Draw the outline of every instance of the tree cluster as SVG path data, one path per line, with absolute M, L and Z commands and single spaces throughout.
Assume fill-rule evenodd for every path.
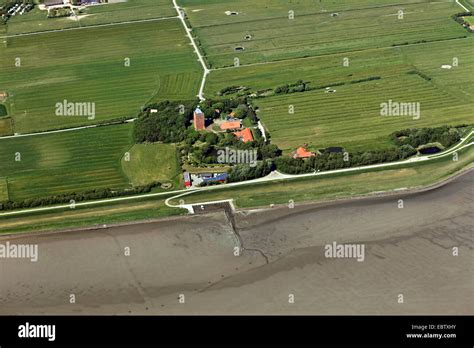
M 209 164 L 218 164 L 218 150 L 228 148 L 238 150 L 257 150 L 257 160 L 273 159 L 281 155 L 281 151 L 276 145 L 272 144 L 266 143 L 258 129 L 253 129 L 254 141 L 244 143 L 238 139 L 231 133 L 200 133 L 190 128 L 187 132 L 186 138 L 184 144 L 180 149 L 183 154 L 190 154 L 193 159 L 197 162 L 196 165 Z
M 368 165 L 380 163 L 391 162 L 405 159 L 414 155 L 418 152 L 409 145 L 404 145 L 399 147 L 384 150 L 374 151 L 359 152 L 351 154 L 337 153 L 324 153 L 320 155 L 303 160 L 290 157 L 280 157 L 276 159 L 275 163 L 278 170 L 285 173 L 292 174 L 297 174 L 308 173 L 316 171 L 323 171 Z
M 130 189 L 118 190 L 113 190 L 109 188 L 91 190 L 79 193 L 72 193 L 53 195 L 48 197 L 27 199 L 22 201 L 8 201 L 0 203 L 0 210 L 8 210 L 29 208 L 57 204 L 71 203 L 71 201 L 77 202 L 110 198 L 126 196 L 139 194 L 148 193 L 154 188 L 161 186 L 161 182 L 154 182 L 147 185 L 140 186 L 136 186 Z
M 150 105 L 141 113 L 136 121 L 133 134 L 135 142 L 139 143 L 148 142 L 154 142 L 175 143 L 184 140 L 186 135 L 186 130 L 189 125 L 192 118 L 194 110 L 199 102 L 196 101 L 164 101 L 159 103 Z
M 271 173 L 275 169 L 273 161 L 268 160 L 258 162 L 254 167 L 248 164 L 243 164 L 237 165 L 233 167 L 229 170 L 227 180 L 229 183 L 234 182 L 244 181 L 258 178 L 263 177 Z
M 398 145 L 409 145 L 415 148 L 417 148 L 422 145 L 430 143 L 440 143 L 445 147 L 449 147 L 458 142 L 461 138 L 461 134 L 458 127 L 442 126 L 443 127 L 429 128 L 414 128 L 397 131 L 391 134 L 391 139 Z

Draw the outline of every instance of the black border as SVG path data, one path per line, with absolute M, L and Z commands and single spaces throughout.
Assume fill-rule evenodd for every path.
M 358 345 L 397 346 L 401 345 L 426 346 L 472 347 L 474 342 L 473 331 L 473 316 L 0 316 L 0 348 L 6 348 L 20 346 L 63 346 L 67 345 L 88 346 L 94 345 L 135 346 L 151 345 L 155 346 L 186 345 L 184 346 L 273 345 L 297 346 L 306 345 L 333 345 L 353 346 Z M 26 323 L 35 324 L 56 324 L 56 341 L 50 342 L 44 338 L 18 338 L 18 326 Z M 446 330 L 438 329 L 423 331 L 434 333 L 455 333 L 457 338 L 435 339 L 408 339 L 406 333 L 423 333 L 412 328 L 412 324 L 423 325 L 456 325 L 455 329 Z

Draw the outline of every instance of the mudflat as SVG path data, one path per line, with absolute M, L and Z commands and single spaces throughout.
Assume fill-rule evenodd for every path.
M 155 222 L 85 231 L 2 237 L 0 243 L 38 244 L 38 261 L 33 263 L 28 259 L 0 259 L 0 314 L 305 314 L 474 314 L 472 292 L 474 288 L 473 237 L 474 216 L 473 201 L 474 173 L 472 171 L 441 187 L 427 192 L 406 195 L 366 199 L 331 204 L 297 205 L 293 208 L 282 207 L 259 211 L 240 211 L 230 215 L 223 212 L 176 218 Z M 349 257 L 329 258 L 325 254 L 326 246 L 334 243 L 364 245 L 364 260 Z

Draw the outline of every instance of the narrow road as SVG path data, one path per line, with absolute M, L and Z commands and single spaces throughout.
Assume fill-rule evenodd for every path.
M 466 12 L 470 12 L 470 10 L 464 6 L 464 5 L 459 2 L 459 0 L 456 0 L 456 3 L 463 8 Z
M 402 161 L 386 163 L 357 167 L 340 169 L 321 172 L 317 172 L 305 174 L 295 175 L 284 174 L 276 171 L 265 177 L 251 180 L 226 184 L 179 190 L 168 192 L 153 193 L 126 197 L 121 197 L 95 201 L 79 202 L 75 204 L 75 207 L 80 207 L 91 206 L 110 203 L 154 197 L 176 195 L 166 200 L 170 207 L 182 207 L 179 205 L 171 205 L 168 201 L 196 192 L 224 189 L 232 187 L 261 183 L 295 179 L 307 177 L 313 177 L 337 174 L 347 172 L 361 172 L 376 168 L 385 168 L 418 162 L 426 162 L 449 156 L 456 152 L 474 145 L 474 142 L 467 143 L 470 138 L 474 133 L 474 131 L 472 131 L 456 145 L 450 149 L 437 155 L 421 156 L 415 157 Z M 51 211 L 66 209 L 71 208 L 71 204 L 62 204 L 62 205 L 43 207 L 21 210 L 11 211 L 0 213 L 0 217 L 4 217 L 38 212 Z M 183 207 L 189 211 L 188 207 Z
M 197 54 L 199 62 L 200 62 L 203 68 L 204 72 L 199 91 L 197 97 L 202 101 L 206 100 L 203 95 L 204 90 L 207 76 L 210 72 L 200 51 L 191 33 L 192 29 L 188 27 L 184 18 L 184 10 L 180 8 L 177 4 L 176 0 L 173 0 L 173 4 L 178 14 L 178 18 L 180 19 L 183 26 L 187 35 L 190 40 L 196 54 Z
M 80 130 L 93 128 L 106 126 L 122 124 L 118 122 L 109 122 L 111 123 L 101 124 L 96 124 L 78 127 L 72 128 L 68 128 L 56 130 L 40 132 L 33 133 L 17 134 L 10 136 L 6 136 L 0 137 L 0 140 L 26 137 L 43 135 L 50 134 L 61 133 Z M 133 122 L 137 119 L 135 118 L 131 118 L 133 119 L 128 119 L 123 122 L 129 123 Z

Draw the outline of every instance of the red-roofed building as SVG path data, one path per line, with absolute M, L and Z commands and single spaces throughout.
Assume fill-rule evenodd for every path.
M 193 121 L 194 119 L 194 126 L 195 130 L 199 131 L 201 130 L 205 130 L 205 117 L 201 110 L 199 108 L 195 108 L 197 109 L 194 112 L 194 116 Z
M 187 188 L 191 187 L 192 183 L 190 173 L 188 172 L 184 172 L 183 177 L 184 175 L 184 179 L 185 187 Z
M 237 130 L 241 128 L 241 121 L 224 121 L 220 126 L 221 130 Z
M 305 147 L 300 147 L 294 152 L 293 157 L 293 158 L 298 159 L 298 158 L 301 159 L 313 157 L 315 156 L 315 153 L 313 152 L 307 151 Z
M 245 128 L 241 131 L 236 132 L 232 133 L 241 141 L 245 143 L 246 142 L 252 141 L 254 140 L 252 132 L 249 128 Z

